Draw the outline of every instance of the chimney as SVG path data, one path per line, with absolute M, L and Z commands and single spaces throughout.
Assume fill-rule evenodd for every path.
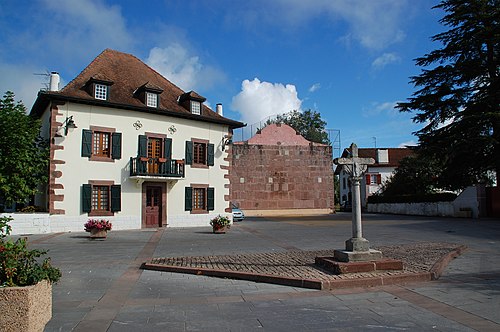
M 386 149 L 377 149 L 377 162 L 380 164 L 385 163 L 389 163 L 389 157 L 388 150 Z
M 51 72 L 50 76 L 49 85 L 49 91 L 59 91 L 60 77 L 58 73 L 56 72 Z
M 217 103 L 216 106 L 216 110 L 217 114 L 220 114 L 218 115 L 223 116 L 223 108 L 221 103 Z

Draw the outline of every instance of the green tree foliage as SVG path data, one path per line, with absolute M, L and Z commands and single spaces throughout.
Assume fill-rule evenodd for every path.
M 42 259 L 41 257 L 47 254 L 46 250 L 29 249 L 28 246 L 27 238 L 20 238 L 15 241 L 6 237 L 10 235 L 11 227 L 7 224 L 13 219 L 10 217 L 0 217 L 0 287 L 4 287 L 25 286 L 34 285 L 43 280 L 53 283 L 57 282 L 61 277 L 61 273 L 59 269 L 52 266 L 49 258 Z
M 496 173 L 498 180 L 500 169 L 500 47 L 500 0 L 444 0 L 434 7 L 447 12 L 440 22 L 450 30 L 433 36 L 432 40 L 441 43 L 443 47 L 416 59 L 416 64 L 423 68 L 420 75 L 410 78 L 417 90 L 407 102 L 398 103 L 399 110 L 405 112 L 416 112 L 414 121 L 425 125 L 417 133 L 422 156 L 427 160 L 435 160 L 442 165 L 442 170 L 438 174 L 441 185 L 450 189 L 459 189 L 471 184 L 487 181 L 492 173 Z
M 6 203 L 19 202 L 23 202 L 37 192 L 37 186 L 47 181 L 48 165 L 48 150 L 47 145 L 39 136 L 41 124 L 40 120 L 38 120 L 26 114 L 26 107 L 20 102 L 15 102 L 14 97 L 14 93 L 8 91 L 0 101 L 0 196 Z
M 309 109 L 303 112 L 295 110 L 282 115 L 278 115 L 275 119 L 266 121 L 266 125 L 274 123 L 283 123 L 288 125 L 295 129 L 300 134 L 309 141 L 326 144 L 330 144 L 328 134 L 325 129 L 326 123 L 318 112 Z
M 418 155 L 412 155 L 401 160 L 399 166 L 392 177 L 383 184 L 383 196 L 395 196 L 418 195 L 434 193 L 440 186 L 437 175 L 441 173 L 441 166 L 437 160 L 430 160 L 423 158 Z

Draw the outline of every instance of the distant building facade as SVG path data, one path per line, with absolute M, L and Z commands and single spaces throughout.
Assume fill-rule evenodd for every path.
M 399 165 L 400 160 L 411 155 L 413 150 L 406 148 L 358 148 L 359 157 L 366 158 L 373 158 L 376 164 L 369 165 L 366 173 L 361 182 L 361 196 L 362 206 L 366 207 L 367 198 L 371 195 L 379 192 L 382 188 L 383 183 L 389 179 Z M 340 193 L 340 204 L 347 202 L 352 202 L 351 191 L 351 185 L 348 174 L 344 171 L 343 166 L 338 166 L 335 171 L 335 175 L 339 175 Z M 351 150 L 345 149 L 342 154 L 342 158 L 350 156 Z
M 333 211 L 334 205 L 333 167 L 331 146 L 308 141 L 289 126 L 284 124 L 272 124 L 267 126 L 247 141 L 233 143 L 232 150 L 231 170 L 229 175 L 231 201 L 245 211 L 246 215 L 257 215 L 267 213 L 276 214 L 285 213 L 329 213 Z

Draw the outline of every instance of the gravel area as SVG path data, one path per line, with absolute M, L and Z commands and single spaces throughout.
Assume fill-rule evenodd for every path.
M 335 275 L 316 266 L 314 262 L 316 256 L 333 256 L 334 250 L 307 251 L 295 250 L 277 253 L 264 253 L 212 256 L 180 257 L 153 258 L 149 263 L 157 265 L 206 269 L 241 272 L 262 275 L 269 275 L 293 278 L 320 280 L 328 280 L 351 279 L 380 276 L 381 274 L 392 275 L 412 273 L 430 272 L 433 265 L 450 252 L 457 249 L 461 245 L 450 243 L 439 243 L 425 242 L 421 243 L 392 246 L 381 246 L 374 249 L 382 251 L 384 257 L 402 260 L 404 264 L 404 270 L 400 271 L 360 273 L 355 273 L 339 275 Z

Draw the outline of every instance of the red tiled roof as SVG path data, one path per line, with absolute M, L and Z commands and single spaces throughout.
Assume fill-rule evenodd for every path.
M 193 114 L 178 103 L 178 98 L 185 92 L 133 55 L 109 49 L 106 49 L 93 60 L 78 76 L 71 81 L 61 91 L 41 91 L 31 113 L 36 115 L 43 111 L 44 99 L 52 99 L 69 100 L 77 102 L 97 104 L 110 107 L 134 109 L 141 111 L 191 118 L 192 119 L 227 124 L 234 128 L 243 127 L 243 123 L 226 118 L 218 114 L 204 104 L 201 116 Z M 157 109 L 149 108 L 133 93 L 140 87 L 153 87 L 157 90 L 164 90 L 160 95 L 160 101 Z M 101 81 L 112 82 L 108 100 L 104 101 L 96 100 L 85 87 L 91 79 Z M 205 99 L 195 92 L 191 90 L 188 95 L 198 100 Z
M 401 160 L 406 157 L 413 155 L 413 150 L 408 148 L 358 148 L 358 156 L 364 158 L 373 158 L 376 164 L 370 165 L 370 168 L 377 167 L 398 167 Z M 377 150 L 388 150 L 389 163 L 379 163 L 377 159 Z M 341 158 L 350 157 L 350 149 L 346 148 L 343 152 Z M 336 174 L 341 168 L 337 167 Z

